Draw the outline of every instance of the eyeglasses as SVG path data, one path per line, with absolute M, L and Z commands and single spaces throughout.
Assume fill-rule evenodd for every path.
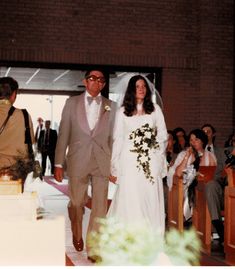
M 94 75 L 91 75 L 86 78 L 86 79 L 92 82 L 98 81 L 96 82 L 101 83 L 103 83 L 101 84 L 105 83 L 105 78 L 103 77 L 98 77 Z

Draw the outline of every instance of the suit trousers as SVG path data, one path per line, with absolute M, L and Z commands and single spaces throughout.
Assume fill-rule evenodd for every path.
M 224 208 L 224 190 L 220 183 L 216 180 L 211 180 L 213 181 L 209 181 L 206 185 L 205 193 L 208 206 L 208 209 L 210 213 L 211 218 L 212 222 L 214 220 L 220 220 L 221 218 L 221 210 L 225 209 Z
M 84 208 L 88 200 L 88 187 L 91 183 L 92 193 L 92 205 L 89 223 L 87 233 L 87 237 L 90 231 L 97 231 L 99 226 L 97 222 L 96 223 L 96 218 L 105 218 L 107 211 L 108 187 L 109 183 L 108 178 L 104 178 L 101 173 L 93 153 L 89 166 L 89 172 L 85 176 L 81 177 L 69 177 L 69 195 L 70 201 L 68 205 L 68 210 L 69 216 L 71 223 L 71 227 L 73 235 L 78 241 L 82 238 L 82 224 L 83 218 Z
M 54 174 L 54 167 L 55 153 L 54 151 L 44 150 L 44 152 L 43 150 L 41 154 L 42 156 L 42 174 L 44 177 L 46 170 L 47 158 L 48 156 L 50 161 L 51 167 L 51 174 Z

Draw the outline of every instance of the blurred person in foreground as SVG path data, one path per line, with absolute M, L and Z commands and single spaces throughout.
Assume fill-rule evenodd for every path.
M 26 138 L 25 133 L 26 132 L 24 116 L 22 110 L 14 107 L 13 105 L 17 97 L 18 85 L 17 81 L 11 77 L 2 77 L 0 80 L 0 170 L 7 170 L 14 166 L 17 162 L 22 163 L 26 163 L 30 158 L 28 148 L 25 139 Z M 29 114 L 29 120 L 30 134 L 32 143 L 34 143 L 34 139 L 33 124 Z M 18 167 L 19 170 L 23 167 Z

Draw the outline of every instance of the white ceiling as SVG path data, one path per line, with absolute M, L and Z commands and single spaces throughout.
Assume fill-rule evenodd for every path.
M 84 76 L 84 72 L 76 70 L 51 69 L 35 68 L 10 67 L 9 67 L 0 67 L 0 77 L 10 76 L 17 80 L 20 89 L 41 90 L 53 90 L 74 91 L 83 90 L 83 85 L 82 80 Z
M 17 67 L 12 67 L 0 66 L 0 77 L 9 76 L 14 78 L 18 82 L 20 90 L 30 91 L 32 92 L 33 90 L 48 93 L 48 91 L 57 91 L 57 95 L 59 91 L 84 91 L 84 86 L 82 80 L 83 80 L 85 71 L 78 70 L 60 69 L 33 68 Z M 129 72 L 113 72 L 110 74 L 109 87 L 109 93 L 119 93 L 120 89 L 126 88 L 127 84 L 126 85 L 127 78 L 125 80 L 125 84 L 123 84 L 123 75 L 127 75 L 128 79 L 135 73 Z M 149 73 L 140 73 L 146 75 Z

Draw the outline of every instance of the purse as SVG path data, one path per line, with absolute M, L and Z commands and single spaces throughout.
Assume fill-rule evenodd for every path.
M 12 115 L 15 110 L 15 107 L 13 106 L 11 106 L 10 110 L 8 112 L 8 116 L 7 117 L 0 128 L 0 135 L 2 133 L 9 119 Z
M 35 157 L 33 152 L 32 141 L 30 131 L 29 121 L 29 117 L 28 113 L 26 109 L 22 109 L 23 115 L 24 115 L 25 125 L 25 144 L 29 145 L 28 146 L 28 149 L 29 157 L 32 161 L 33 165 L 33 176 L 34 178 L 39 177 L 42 181 L 42 170 L 40 164 L 41 163 L 37 160 L 35 160 Z

